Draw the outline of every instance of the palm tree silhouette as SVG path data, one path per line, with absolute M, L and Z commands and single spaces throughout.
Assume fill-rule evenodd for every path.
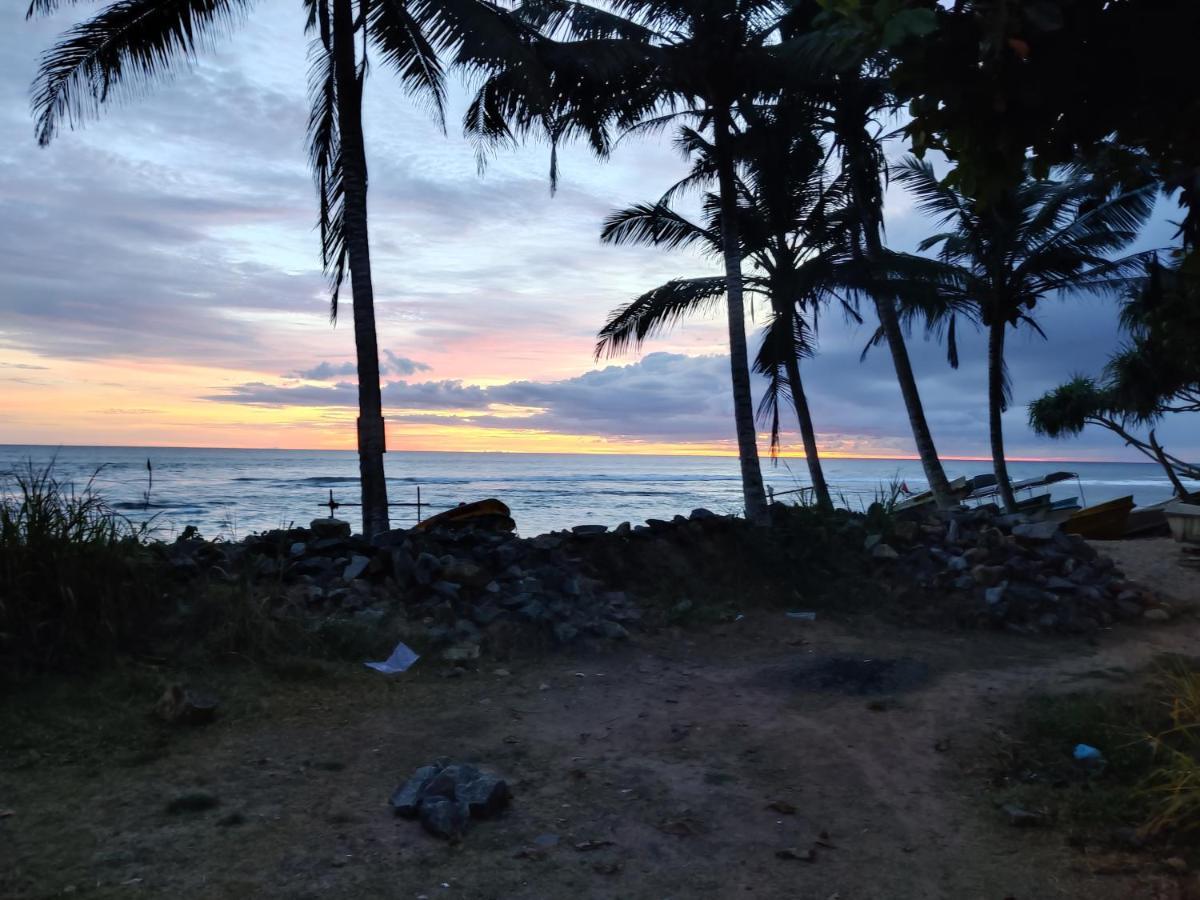
M 1098 197 L 1097 185 L 1077 171 L 1070 170 L 1062 180 L 1039 179 L 1028 173 L 1024 181 L 986 205 L 938 179 L 929 163 L 909 156 L 899 165 L 896 178 L 910 190 L 920 209 L 946 229 L 923 240 L 920 252 L 939 246 L 939 267 L 926 269 L 935 282 L 951 327 L 958 310 L 968 308 L 987 330 L 988 407 L 991 454 L 1001 497 L 1007 511 L 1017 508 L 1007 473 L 1001 418 L 1011 399 L 1011 385 L 1004 359 L 1006 328 L 1027 326 L 1044 336 L 1031 313 L 1046 295 L 1074 291 L 1107 294 L 1127 288 L 1143 275 L 1145 264 L 1155 256 L 1153 251 L 1112 260 L 1111 256 L 1132 244 L 1154 207 L 1155 184 Z
M 733 137 L 740 170 L 736 182 L 742 254 L 754 265 L 754 272 L 742 278 L 746 292 L 765 298 L 769 311 L 754 369 L 768 378 L 768 386 L 759 407 L 759 417 L 770 422 L 772 451 L 779 447 L 780 403 L 791 400 L 799 425 L 815 499 L 822 509 L 832 509 L 832 501 L 820 462 L 819 449 L 800 370 L 800 360 L 813 355 L 817 318 L 821 307 L 835 299 L 857 319 L 849 298 L 863 288 L 862 271 L 848 249 L 849 230 L 840 218 L 846 198 L 845 181 L 827 179 L 824 150 L 811 128 L 811 118 L 797 120 L 782 108 L 754 114 L 755 126 Z M 640 243 L 670 248 L 694 246 L 717 258 L 723 253 L 721 199 L 711 192 L 704 195 L 705 224 L 696 224 L 676 211 L 670 201 L 684 189 L 712 183 L 716 171 L 715 148 L 699 133 L 685 127 L 675 143 L 693 159 L 692 171 L 654 204 L 640 204 L 615 213 L 606 220 L 601 240 L 615 244 Z M 615 354 L 665 329 L 684 316 L 706 312 L 727 297 L 725 278 L 676 279 L 648 292 L 614 311 L 600 332 L 595 354 Z
M 825 83 L 823 103 L 827 113 L 824 129 L 840 156 L 847 177 L 859 235 L 859 250 L 865 263 L 879 270 L 887 267 L 889 258 L 895 259 L 882 243 L 884 182 L 888 169 L 882 146 L 882 128 L 875 119 L 890 108 L 886 77 L 873 73 L 871 61 L 848 65 Z M 880 325 L 879 334 L 888 347 L 918 454 L 931 491 L 939 508 L 951 508 L 958 503 L 953 497 L 930 430 L 904 338 L 897 298 L 890 292 L 877 292 L 872 297 Z M 879 271 L 875 278 L 886 280 L 888 275 Z
M 367 169 L 361 119 L 363 86 L 370 51 L 394 70 L 409 93 L 423 98 L 441 121 L 445 96 L 445 71 L 438 52 L 452 51 L 456 63 L 469 67 L 474 59 L 511 59 L 516 66 L 525 50 L 526 30 L 488 0 L 303 0 L 311 42 L 309 150 L 318 192 L 323 265 L 331 283 L 331 318 L 336 320 L 340 287 L 349 271 L 359 386 L 357 431 L 364 533 L 371 536 L 389 529 L 388 504 L 383 462 L 385 446 L 367 215 Z M 48 145 L 64 123 L 72 127 L 93 115 L 123 87 L 137 87 L 194 58 L 204 39 L 238 26 L 253 5 L 251 0 L 115 0 L 87 20 L 69 29 L 43 57 L 33 96 L 39 144 Z M 27 15 L 49 14 L 76 0 L 32 0 Z
M 766 501 L 758 455 L 747 348 L 733 141 L 736 125 L 748 107 L 773 101 L 793 77 L 812 68 L 784 35 L 789 9 L 775 0 L 614 0 L 602 8 L 568 0 L 530 0 L 516 10 L 516 15 L 542 32 L 544 38 L 532 43 L 537 62 L 481 64 L 486 76 L 466 116 L 466 129 L 485 146 L 502 144 L 530 134 L 546 135 L 553 147 L 570 138 L 581 137 L 602 157 L 611 151 L 616 134 L 658 130 L 685 116 L 711 137 L 719 204 L 732 388 L 746 518 L 760 523 L 766 516 Z M 551 180 L 557 179 L 557 158 L 552 151 Z

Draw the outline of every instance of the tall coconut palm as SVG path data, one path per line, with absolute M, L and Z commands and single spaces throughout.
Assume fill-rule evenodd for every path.
M 875 119 L 890 110 L 885 78 L 873 74 L 868 62 L 847 67 L 823 86 L 823 105 L 827 112 L 825 131 L 839 153 L 849 184 L 859 237 L 859 250 L 865 262 L 879 270 L 886 268 L 888 253 L 882 242 L 884 184 L 888 170 L 882 146 L 882 128 Z M 951 508 L 957 504 L 942 466 L 926 416 L 901 326 L 896 296 L 887 292 L 876 292 L 872 298 L 880 325 L 880 334 L 889 349 L 917 452 L 932 493 L 939 508 Z
M 319 198 L 323 264 L 331 282 L 331 318 L 337 319 L 339 290 L 348 269 L 351 285 L 359 387 L 358 441 L 364 534 L 375 535 L 390 527 L 383 461 L 385 445 L 367 217 L 367 169 L 361 119 L 362 93 L 369 53 L 373 53 L 397 74 L 408 93 L 423 98 L 441 120 L 445 91 L 445 73 L 439 52 L 453 51 L 456 61 L 469 66 L 475 59 L 511 59 L 516 66 L 527 52 L 528 31 L 487 0 L 303 0 L 312 56 L 310 156 Z M 43 57 L 33 94 L 39 143 L 48 145 L 64 123 L 74 127 L 127 87 L 135 89 L 191 61 L 208 38 L 238 26 L 253 7 L 253 0 L 114 0 L 90 18 L 72 27 Z M 78 0 L 32 0 L 28 15 L 49 14 Z
M 1128 287 L 1141 276 L 1153 253 L 1136 254 L 1117 259 L 1111 257 L 1131 245 L 1153 209 L 1156 187 L 1152 185 L 1100 198 L 1093 182 L 1072 170 L 1061 180 L 1038 179 L 1029 174 L 1021 183 L 986 205 L 937 179 L 930 163 L 910 157 L 901 162 L 896 178 L 910 190 L 921 210 L 935 219 L 943 230 L 922 241 L 920 252 L 941 246 L 937 256 L 942 265 L 934 277 L 950 311 L 968 305 L 987 331 L 988 412 L 992 459 L 1001 499 L 1009 512 L 1016 508 L 1004 452 L 1002 416 L 1011 398 L 1011 385 L 1003 358 L 1007 328 L 1029 327 L 1042 334 L 1032 314 L 1037 304 L 1048 295 L 1070 292 L 1112 293 Z
M 515 13 L 547 36 L 535 46 L 540 66 L 491 65 L 466 118 L 467 130 L 486 144 L 503 143 L 533 133 L 548 136 L 554 145 L 572 137 L 583 137 L 600 156 L 610 152 L 616 134 L 660 129 L 682 115 L 711 135 L 719 202 L 732 388 L 746 517 L 762 522 L 767 509 L 758 454 L 744 318 L 745 314 L 733 143 L 736 124 L 744 107 L 770 102 L 806 64 L 779 36 L 789 8 L 776 0 L 614 0 L 602 8 L 568 0 L 527 0 Z M 557 175 L 552 155 L 552 179 Z
M 820 508 L 833 508 L 820 460 L 818 444 L 800 371 L 800 360 L 812 355 L 818 314 L 824 304 L 836 300 L 856 316 L 846 298 L 861 286 L 836 218 L 844 198 L 843 184 L 826 179 L 824 151 L 812 131 L 772 114 L 756 116 L 760 123 L 735 137 L 740 172 L 736 182 L 742 252 L 755 269 L 742 279 L 747 293 L 765 298 L 769 312 L 754 368 L 769 379 L 758 414 L 770 423 L 772 451 L 779 446 L 780 404 L 790 399 L 796 415 L 815 497 Z M 718 195 L 704 194 L 704 225 L 691 221 L 673 208 L 670 199 L 683 188 L 712 182 L 715 174 L 714 148 L 699 132 L 684 128 L 677 143 L 694 161 L 692 172 L 654 204 L 642 204 L 614 213 L 605 223 L 601 240 L 615 244 L 636 243 L 667 247 L 695 247 L 716 258 L 722 254 L 722 208 Z M 703 313 L 727 298 L 724 278 L 695 278 L 670 281 L 616 310 L 599 334 L 596 355 L 617 353 L 665 329 L 685 315 Z

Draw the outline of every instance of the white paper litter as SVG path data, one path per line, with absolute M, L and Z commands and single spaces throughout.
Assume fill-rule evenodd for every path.
M 387 660 L 380 662 L 367 662 L 363 664 L 370 668 L 385 674 L 394 674 L 403 672 L 410 668 L 420 657 L 409 647 L 404 642 L 399 642 Z

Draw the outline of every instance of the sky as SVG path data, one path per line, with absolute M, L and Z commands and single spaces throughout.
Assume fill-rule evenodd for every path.
M 5 4 L 0 26 L 0 443 L 353 449 L 355 414 L 354 343 L 350 316 L 331 324 L 305 146 L 307 51 L 300 0 L 260 0 L 237 33 L 214 40 L 196 64 L 145 90 L 123 93 L 98 120 L 37 147 L 28 93 L 42 51 L 92 4 L 81 4 L 46 20 L 24 21 L 24 3 Z M 600 222 L 612 209 L 655 198 L 686 169 L 665 138 L 627 140 L 603 163 L 579 147 L 565 151 L 558 194 L 548 191 L 548 149 L 536 145 L 495 154 L 482 174 L 459 124 L 470 92 L 455 84 L 445 133 L 381 65 L 370 73 L 365 104 L 372 256 L 389 449 L 566 452 L 730 453 L 735 450 L 723 315 L 687 323 L 626 357 L 593 360 L 594 335 L 610 310 L 670 278 L 717 273 L 713 261 L 688 253 L 601 245 Z M 855 326 L 831 311 L 822 321 L 818 356 L 802 367 L 821 450 L 831 456 L 912 456 L 913 443 L 886 349 L 858 358 L 874 324 Z M 1027 334 L 1008 338 L 1015 402 L 1004 418 L 1012 458 L 1140 459 L 1103 432 L 1064 442 L 1037 438 L 1025 424 L 1025 404 L 1075 373 L 1097 373 L 1118 341 L 1115 301 L 1088 297 L 1049 300 L 1037 312 L 1049 341 Z M 917 332 L 909 344 L 934 438 L 943 456 L 988 456 L 983 339 L 961 334 L 962 367 L 950 370 L 940 345 Z M 887 202 L 888 243 L 910 250 L 932 227 L 894 187 Z M 1177 455 L 1200 458 L 1200 424 L 1175 421 L 1162 424 L 1159 437 Z M 1167 246 L 1172 237 L 1164 202 L 1139 247 Z M 786 431 L 784 452 L 800 453 L 798 436 Z M 748 320 L 752 342 L 760 323 Z

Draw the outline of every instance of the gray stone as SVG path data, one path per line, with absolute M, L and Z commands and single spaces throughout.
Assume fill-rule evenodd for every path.
M 365 573 L 370 562 L 370 558 L 360 555 L 353 555 L 342 573 L 343 580 L 351 581 L 361 576 Z
M 316 539 L 345 539 L 351 537 L 351 527 L 349 523 L 335 518 L 318 518 L 311 521 L 310 529 Z
M 428 785 L 441 770 L 436 766 L 424 766 L 419 768 L 393 792 L 390 801 L 396 815 L 406 818 L 416 818 L 423 793 Z
M 704 508 L 696 508 L 690 513 L 690 518 L 696 520 L 717 518 L 716 514 L 709 510 Z
M 874 546 L 871 552 L 872 557 L 876 559 L 887 560 L 895 560 L 899 558 L 899 553 L 893 548 L 886 544 L 881 543 Z
M 480 658 L 480 645 L 476 643 L 467 642 L 463 642 L 451 646 L 442 651 L 441 656 L 443 660 L 454 662 L 474 660 Z
M 491 580 L 490 574 L 477 564 L 468 560 L 455 559 L 443 566 L 442 577 L 447 581 L 477 587 L 481 587 Z
M 294 558 L 302 556 L 307 551 L 307 545 L 303 542 L 294 542 L 289 549 L 289 555 Z
M 419 816 L 422 827 L 434 836 L 454 842 L 461 840 L 468 826 L 470 813 L 467 803 L 439 796 L 426 798 L 421 802 Z
M 461 590 L 461 585 L 450 581 L 438 580 L 431 585 L 431 590 L 436 594 L 450 600 L 456 600 L 460 596 Z
M 436 579 L 442 568 L 440 561 L 434 555 L 427 552 L 421 552 L 414 563 L 413 575 L 417 583 L 426 586 L 432 584 Z
M 500 778 L 490 775 L 480 774 L 476 779 L 456 785 L 456 798 L 467 804 L 470 814 L 476 818 L 488 817 L 500 811 L 507 803 L 511 795 L 507 783 Z
M 967 559 L 962 556 L 955 556 L 950 558 L 947 567 L 950 571 L 957 572 L 963 572 L 967 571 L 970 565 Z
M 614 534 L 621 536 L 628 536 L 633 530 L 630 522 L 624 521 L 617 525 L 614 529 Z
M 1159 608 L 1150 608 L 1142 612 L 1142 618 L 1151 622 L 1166 622 L 1170 620 L 1170 615 L 1165 609 Z
M 987 588 L 984 592 L 984 598 L 986 603 L 990 606 L 995 606 L 1003 600 L 1008 586 L 1008 582 L 1003 582 L 995 586 Z
M 556 622 L 553 629 L 556 639 L 562 643 L 568 643 L 574 639 L 579 633 L 578 628 L 567 622 Z
M 1012 529 L 1013 536 L 1024 541 L 1034 543 L 1050 542 L 1059 531 L 1059 524 L 1055 522 L 1040 522 L 1015 525 Z
M 883 541 L 883 534 L 870 534 L 865 538 L 863 546 L 865 551 L 873 551 L 875 547 Z

